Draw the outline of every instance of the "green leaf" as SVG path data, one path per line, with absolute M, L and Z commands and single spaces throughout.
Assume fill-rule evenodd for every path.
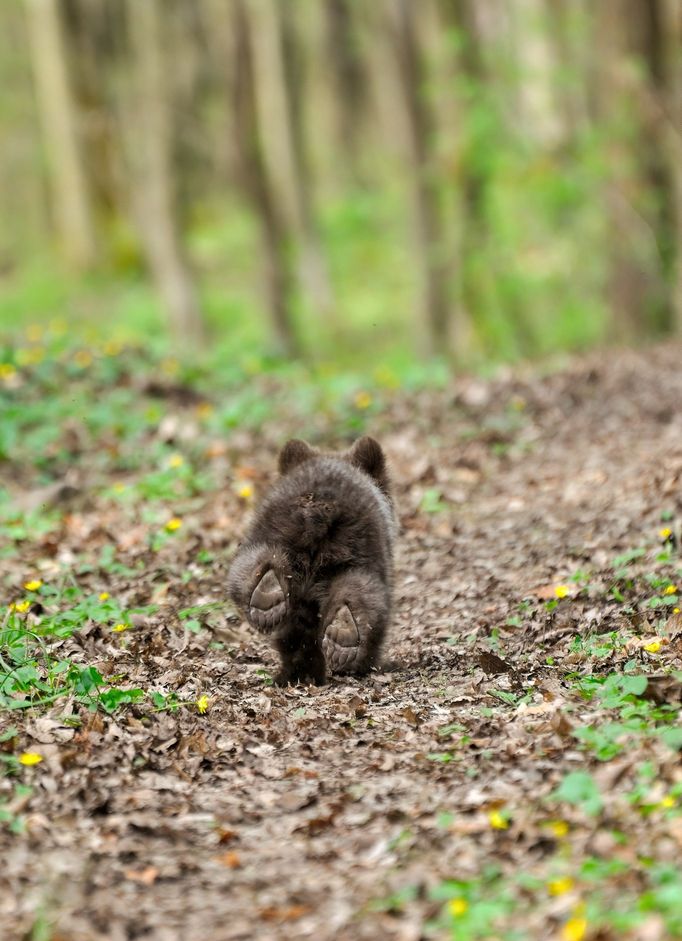
M 667 746 L 673 750 L 678 751 L 682 749 L 682 727 L 677 726 L 675 727 L 667 728 L 663 729 L 658 733 L 661 739 Z
M 641 696 L 645 691 L 648 685 L 647 676 L 641 675 L 628 676 L 622 675 L 619 680 L 619 684 L 624 694 L 627 695 L 631 694 L 637 696 Z
M 564 801 L 580 808 L 590 816 L 598 816 L 604 805 L 598 787 L 592 776 L 588 772 L 576 771 L 566 775 L 557 789 L 552 795 L 554 799 Z

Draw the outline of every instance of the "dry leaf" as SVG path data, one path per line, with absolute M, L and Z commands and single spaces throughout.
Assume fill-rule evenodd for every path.
M 154 866 L 149 866 L 141 870 L 126 869 L 124 872 L 125 877 L 130 881 L 136 882 L 144 885 L 149 886 L 154 884 L 159 874 L 159 870 Z
M 236 869 L 241 867 L 241 861 L 239 853 L 233 850 L 231 850 L 214 857 L 215 861 L 224 866 L 230 869 Z

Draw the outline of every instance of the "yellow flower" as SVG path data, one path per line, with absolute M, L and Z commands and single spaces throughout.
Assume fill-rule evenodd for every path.
M 174 532 L 178 530 L 182 525 L 182 520 L 176 517 L 172 517 L 165 525 L 166 531 L 170 532 Z
M 239 497 L 245 501 L 249 501 L 253 498 L 254 494 L 254 490 L 252 485 L 248 483 L 244 483 L 239 487 L 237 492 Z
M 43 584 L 42 580 L 38 579 L 32 579 L 24 584 L 24 589 L 30 591 L 37 591 Z
M 671 584 L 667 586 L 664 592 L 665 595 L 671 595 L 676 594 L 678 590 L 676 585 Z
M 7 379 L 11 379 L 15 376 L 17 371 L 14 365 L 10 363 L 0 363 L 0 379 L 6 380 Z
M 587 920 L 582 917 L 573 917 L 564 924 L 561 935 L 562 941 L 582 941 L 585 935 L 587 928 Z
M 26 613 L 29 609 L 31 605 L 30 600 L 23 600 L 25 601 L 12 603 L 10 606 L 10 610 L 16 611 L 18 613 Z
M 93 357 L 91 352 L 87 350 L 78 350 L 74 355 L 74 361 L 76 365 L 83 369 L 89 367 L 93 361 Z
M 563 820 L 554 820 L 549 822 L 548 826 L 554 836 L 558 838 L 564 838 L 568 833 L 570 828 L 567 822 Z
M 663 527 L 659 532 L 659 537 L 663 540 L 668 540 L 672 535 L 672 529 L 669 527 Z
M 646 651 L 650 653 L 656 653 L 660 650 L 661 646 L 661 641 L 655 640 L 649 643 L 645 644 L 643 648 Z
M 672 795 L 666 795 L 661 801 L 659 805 L 661 809 L 670 809 L 676 806 L 676 798 Z
M 169 460 L 168 465 L 171 468 L 177 468 L 181 467 L 184 463 L 184 458 L 180 455 L 177 454 L 172 456 Z
M 23 752 L 19 757 L 19 762 L 23 765 L 27 766 L 31 766 L 39 764 L 43 760 L 43 756 L 38 753 L 32 752 Z
M 110 598 L 110 594 L 108 592 L 104 591 L 99 594 L 99 600 L 103 602 L 109 599 Z
M 129 629 L 130 629 L 131 625 L 126 623 L 119 623 L 114 626 L 112 630 L 117 633 L 121 633 Z
M 502 830 L 509 828 L 509 820 L 498 811 L 493 811 L 488 814 L 488 818 L 490 825 L 493 829 Z
M 108 356 L 116 357 L 121 352 L 122 348 L 121 343 L 117 341 L 108 341 L 104 346 L 104 353 Z
M 678 607 L 674 607 L 676 608 L 673 608 L 673 614 L 677 615 L 680 614 L 680 610 L 682 610 Z
M 354 403 L 356 408 L 362 410 L 369 408 L 373 400 L 371 395 L 366 391 L 358 391 L 354 397 Z
M 210 699 L 206 694 L 202 694 L 198 699 L 196 704 L 198 710 L 200 714 L 204 714 L 208 711 L 210 703 Z
M 464 914 L 468 909 L 468 902 L 462 898 L 454 898 L 448 904 L 448 909 L 453 916 L 458 917 Z
M 124 492 L 126 489 L 126 485 L 120 482 L 118 482 L 113 485 L 113 488 L 114 492 L 119 494 Z
M 564 584 L 560 584 L 555 587 L 554 591 L 556 598 L 562 599 L 568 596 L 570 590 L 568 586 Z
M 551 896 L 559 896 L 570 892 L 574 887 L 574 882 L 572 878 L 568 877 L 563 877 L 550 881 L 547 885 L 548 891 Z
M 202 402 L 197 405 L 195 410 L 198 417 L 203 419 L 209 417 L 213 411 L 213 407 L 210 403 L 206 402 Z

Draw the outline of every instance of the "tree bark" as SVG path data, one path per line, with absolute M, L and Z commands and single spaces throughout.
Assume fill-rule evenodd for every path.
M 210 0 L 209 15 L 211 41 L 219 70 L 220 82 L 227 98 L 236 181 L 254 215 L 260 240 L 263 270 L 264 301 L 270 325 L 270 338 L 276 355 L 291 357 L 301 355 L 294 324 L 293 307 L 295 288 L 292 265 L 291 238 L 263 157 L 263 151 L 256 111 L 254 67 L 249 34 L 250 22 L 244 0 L 233 0 L 230 10 L 226 10 L 225 0 Z
M 330 282 L 312 206 L 312 187 L 305 165 L 304 143 L 301 124 L 300 89 L 295 89 L 292 84 L 297 79 L 287 59 L 286 39 L 290 45 L 293 39 L 291 22 L 284 23 L 284 16 L 278 0 L 246 0 L 245 7 L 249 15 L 249 33 L 253 60 L 256 108 L 263 158 L 283 215 L 298 244 L 298 264 L 302 291 L 312 310 L 327 320 L 333 320 L 333 303 Z
M 389 0 L 389 26 L 404 108 L 410 169 L 414 241 L 420 272 L 419 321 L 423 352 L 427 355 L 451 354 L 449 287 L 449 266 L 445 257 L 446 243 L 439 202 L 438 188 L 430 153 L 430 148 L 434 131 L 434 120 L 424 87 L 425 71 L 417 33 L 417 19 L 412 0 Z
M 55 226 L 61 248 L 67 260 L 77 268 L 84 269 L 95 263 L 96 245 L 88 185 L 83 163 L 78 132 L 77 111 L 71 86 L 58 0 L 26 0 L 26 7 L 37 98 L 48 159 Z
M 565 138 L 565 129 L 562 125 L 561 110 L 558 105 L 554 80 L 555 67 L 548 25 L 550 10 L 544 0 L 524 0 L 523 4 L 517 6 L 511 19 L 515 32 L 515 58 L 519 65 L 519 96 L 524 130 L 530 140 L 548 149 L 555 147 Z
M 133 175 L 132 181 L 134 209 L 148 262 L 177 341 L 192 348 L 198 348 L 204 340 L 204 328 L 198 298 L 179 235 L 175 199 L 175 184 L 172 157 L 172 137 L 171 104 L 168 97 L 167 76 L 169 65 L 165 60 L 160 0 L 127 0 L 130 35 L 133 51 L 134 96 L 128 100 L 124 120 L 127 126 L 127 147 Z
M 605 201 L 609 222 L 609 243 L 611 258 L 608 289 L 613 335 L 622 340 L 631 341 L 653 330 L 662 330 L 671 323 L 666 275 L 669 230 L 667 169 L 662 158 L 660 122 L 652 121 L 651 106 L 656 100 L 657 71 L 660 66 L 656 49 L 658 41 L 656 25 L 651 19 L 652 3 L 635 0 L 603 0 L 596 9 L 595 36 L 598 45 L 592 50 L 596 60 L 597 100 L 599 118 L 608 131 L 607 157 L 610 170 L 605 186 Z
M 364 129 L 362 120 L 364 109 L 363 90 L 366 86 L 366 77 L 359 53 L 350 0 L 324 0 L 325 32 L 324 46 L 328 59 L 334 92 L 333 102 L 337 141 L 340 152 L 346 155 L 346 165 L 351 171 L 350 175 L 358 178 L 359 156 L 361 152 L 360 132 Z
M 664 82 L 664 144 L 671 182 L 671 234 L 674 256 L 671 273 L 671 303 L 674 329 L 677 334 L 682 334 L 682 2 L 678 0 L 661 0 L 661 16 L 665 73 Z

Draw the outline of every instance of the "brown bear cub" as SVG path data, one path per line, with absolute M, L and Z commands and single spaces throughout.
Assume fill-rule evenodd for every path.
M 282 659 L 281 669 L 275 680 L 278 685 L 309 681 L 319 685 L 326 683 L 327 668 L 332 672 L 362 674 L 376 666 L 391 614 L 393 553 L 396 525 L 384 452 L 375 440 L 365 435 L 343 454 L 322 454 L 299 439 L 287 442 L 279 456 L 280 477 L 262 502 L 232 564 L 228 582 L 229 595 L 255 629 L 271 638 Z

